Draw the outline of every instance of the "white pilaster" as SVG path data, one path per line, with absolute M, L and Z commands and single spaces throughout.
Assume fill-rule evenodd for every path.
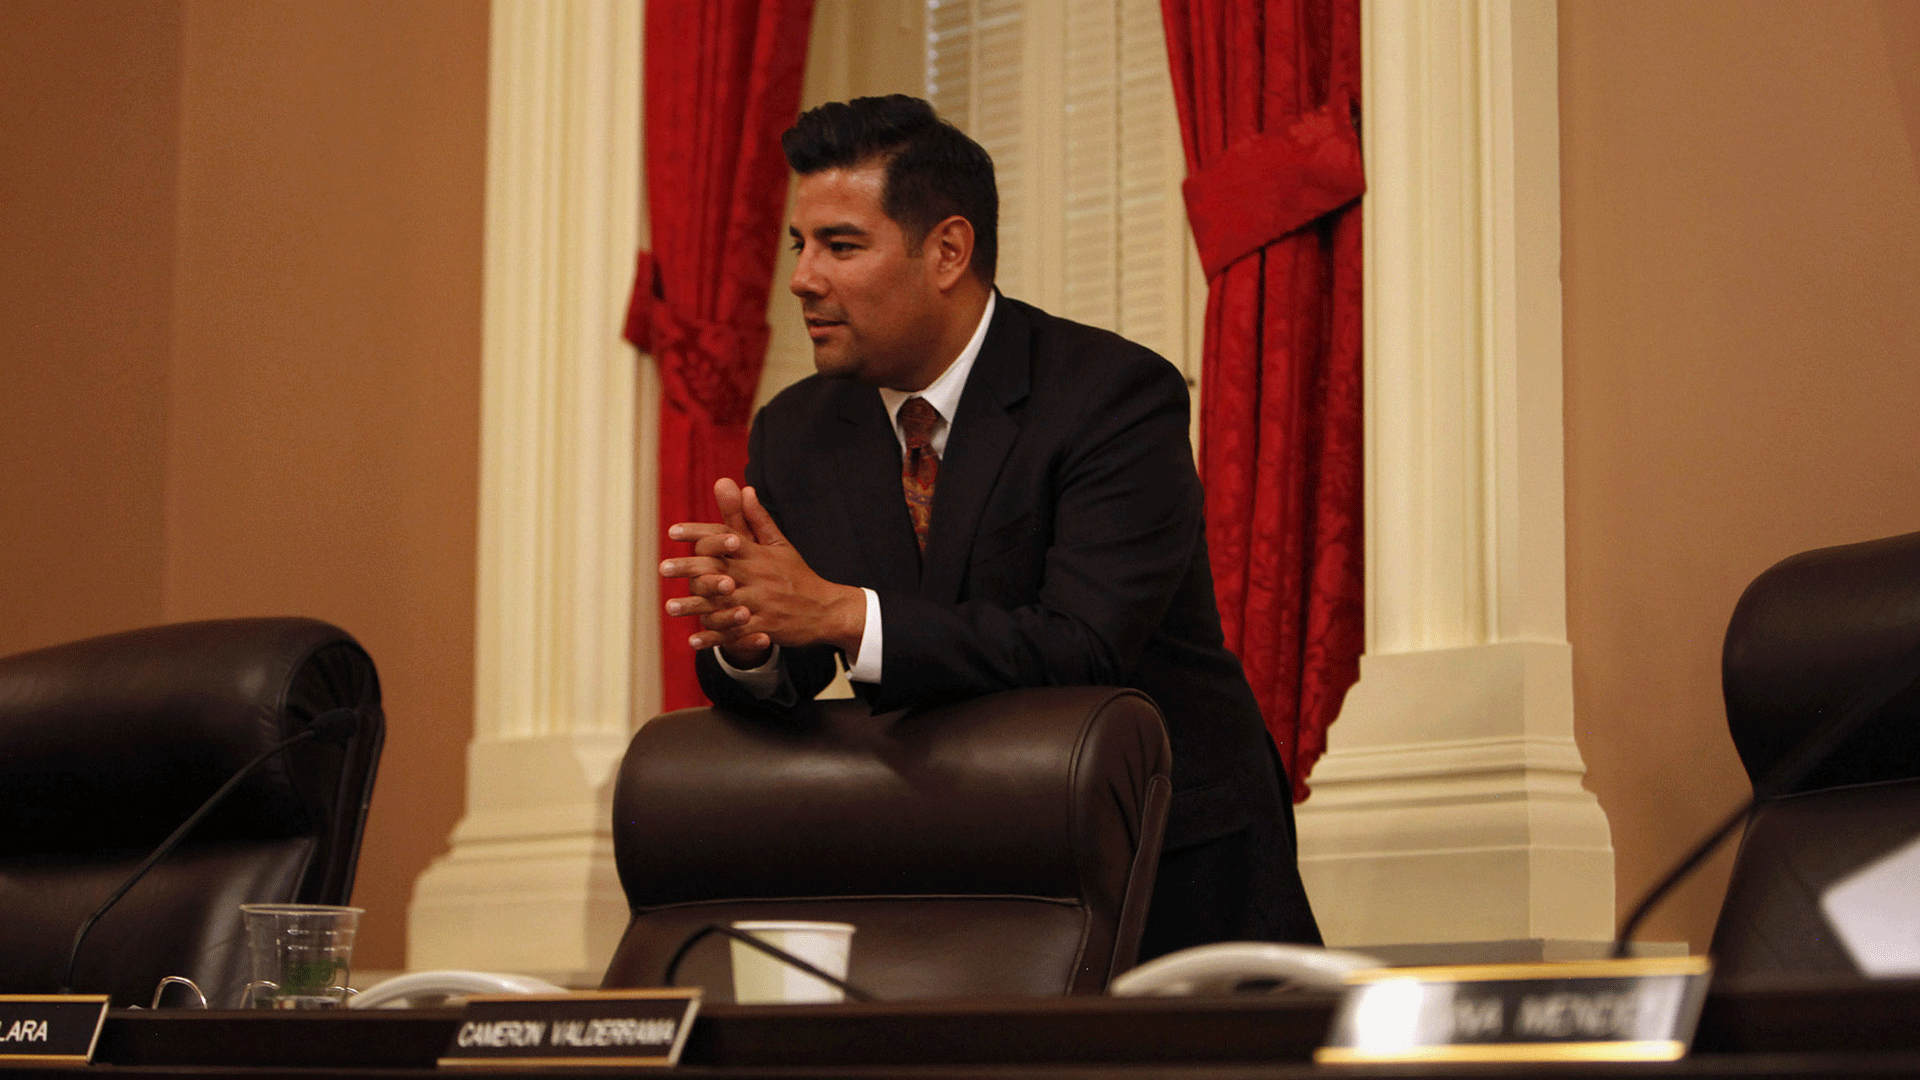
M 1364 0 L 1366 201 L 1368 652 L 1299 816 L 1303 872 L 1330 943 L 1353 945 L 1541 940 L 1547 954 L 1612 936 L 1613 860 L 1608 824 L 1595 798 L 1580 785 L 1585 770 L 1574 737 L 1570 647 L 1566 639 L 1559 248 L 1557 9 L 1554 0 Z
M 578 985 L 595 985 L 628 916 L 610 853 L 610 784 L 635 716 L 636 626 L 634 575 L 636 528 L 652 533 L 652 500 L 635 498 L 637 393 L 635 352 L 619 337 L 639 233 L 641 0 L 494 0 L 492 6 L 485 268 L 475 734 L 468 753 L 467 813 L 451 837 L 452 849 L 421 875 L 409 915 L 409 968 L 472 968 L 530 973 Z

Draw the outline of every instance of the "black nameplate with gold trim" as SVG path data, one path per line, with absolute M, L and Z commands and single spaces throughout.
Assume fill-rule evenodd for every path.
M 90 1061 L 109 1003 L 108 995 L 74 995 L 0 995 L 0 1062 L 19 1061 L 83 1063 Z
M 1483 965 L 1369 970 L 1352 974 L 1326 1045 L 1316 1052 L 1316 1061 L 1326 1064 L 1431 1061 L 1676 1060 L 1687 1053 L 1704 1001 L 1711 967 L 1705 956 L 1606 961 Z
M 648 990 L 590 991 L 561 995 L 491 995 L 470 997 L 447 1052 L 438 1060 L 441 1066 L 561 1065 L 626 1067 L 671 1066 L 677 1062 L 700 1002 L 698 987 Z

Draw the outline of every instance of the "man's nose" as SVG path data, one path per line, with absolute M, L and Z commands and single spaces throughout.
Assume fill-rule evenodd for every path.
M 813 258 L 809 251 L 804 250 L 799 253 L 794 270 L 789 282 L 789 289 L 794 295 L 803 299 L 817 298 L 824 295 L 825 289 L 823 281 L 815 270 Z

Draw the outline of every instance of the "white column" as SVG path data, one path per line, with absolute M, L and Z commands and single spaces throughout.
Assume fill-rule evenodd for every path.
M 485 265 L 475 731 L 468 758 L 467 811 L 451 837 L 451 849 L 418 880 L 409 919 L 409 968 L 457 967 L 530 973 L 577 985 L 595 985 L 628 916 L 610 854 L 610 784 L 639 707 L 650 715 L 653 686 L 635 692 L 636 625 L 634 576 L 636 528 L 652 533 L 652 499 L 635 500 L 637 395 L 635 352 L 619 338 L 639 233 L 641 0 L 494 0 L 492 7 Z
M 1368 651 L 1300 816 L 1302 869 L 1329 941 L 1337 944 L 1532 943 L 1508 954 L 1575 955 L 1612 936 L 1614 878 L 1609 827 L 1596 799 L 1580 785 L 1585 768 L 1574 739 L 1570 646 L 1566 638 L 1561 359 L 1556 5 L 1553 0 L 1366 0 L 1364 5 L 1366 208 Z

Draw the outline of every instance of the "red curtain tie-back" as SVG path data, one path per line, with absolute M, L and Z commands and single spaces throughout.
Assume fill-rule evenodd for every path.
M 1361 215 L 1357 204 L 1365 185 L 1355 105 L 1360 87 L 1360 0 L 1162 0 L 1163 21 L 1188 173 L 1184 188 L 1189 220 L 1209 285 L 1202 365 L 1200 470 L 1207 496 L 1207 536 L 1224 637 L 1241 661 L 1299 801 L 1347 692 L 1356 680 L 1364 639 Z
M 1234 262 L 1360 197 L 1366 189 L 1359 139 L 1353 125 L 1350 101 L 1340 95 L 1323 107 L 1304 114 L 1280 132 L 1257 132 L 1235 142 L 1205 167 L 1190 175 L 1182 184 L 1188 216 L 1204 272 L 1210 280 Z
M 712 488 L 719 477 L 740 477 L 746 463 L 752 406 L 768 340 L 767 309 L 783 227 L 788 177 L 779 137 L 798 114 L 815 0 L 649 0 L 645 5 L 645 202 L 654 252 L 641 251 L 627 315 L 626 337 L 653 356 L 662 390 L 655 435 L 658 458 L 657 523 L 720 520 Z M 702 704 L 685 620 L 659 613 L 661 708 L 671 710 Z M 658 534 L 643 541 L 643 559 L 685 553 Z M 684 583 L 662 583 L 659 600 L 686 593 Z
M 718 426 L 744 425 L 750 418 L 759 360 L 767 348 L 771 328 L 763 321 L 736 323 L 690 318 L 675 310 L 661 295 L 651 254 L 642 250 L 637 258 L 636 281 L 626 317 L 625 338 L 636 346 L 655 355 L 662 377 L 666 402 L 683 411 L 697 409 Z

